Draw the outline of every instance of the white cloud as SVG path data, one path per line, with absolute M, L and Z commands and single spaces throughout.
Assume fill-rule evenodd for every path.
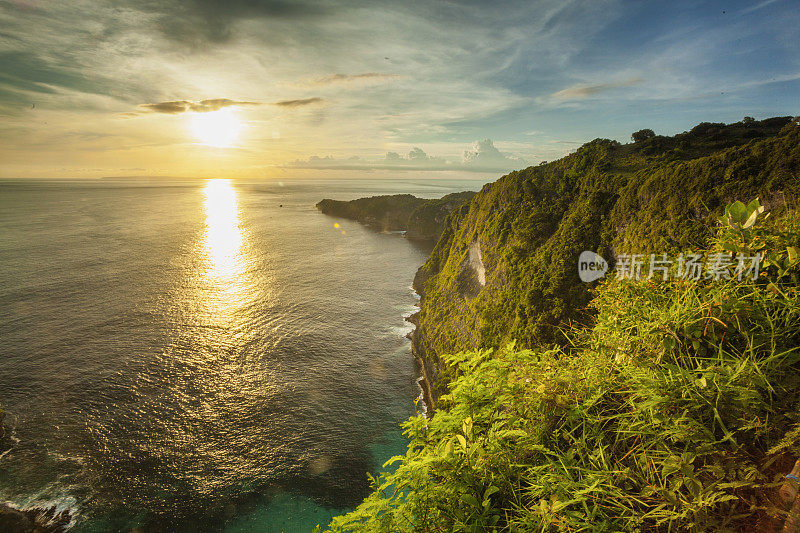
M 343 170 L 411 170 L 444 171 L 495 172 L 505 172 L 526 166 L 527 162 L 520 157 L 500 152 L 489 138 L 472 143 L 471 148 L 464 150 L 461 161 L 440 156 L 429 155 L 419 147 L 414 147 L 405 155 L 390 151 L 381 158 L 372 159 L 353 156 L 344 158 L 312 156 L 306 159 L 297 159 L 285 167 L 296 168 L 326 170 L 338 169 Z
M 462 160 L 465 167 L 470 168 L 496 168 L 500 169 L 515 168 L 525 165 L 525 161 L 518 157 L 512 155 L 501 153 L 494 145 L 492 140 L 488 139 L 475 141 L 470 149 L 463 152 Z

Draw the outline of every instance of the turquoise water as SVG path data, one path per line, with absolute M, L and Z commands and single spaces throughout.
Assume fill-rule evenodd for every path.
M 354 222 L 322 216 L 312 205 L 323 197 L 346 199 L 403 191 L 434 198 L 454 191 L 480 188 L 482 182 L 383 180 L 252 182 L 228 181 L 1 181 L 0 189 L 0 403 L 6 411 L 9 436 L 0 443 L 0 499 L 21 507 L 55 507 L 72 512 L 74 531 L 129 531 L 134 528 L 174 531 L 306 531 L 357 504 L 369 491 L 367 475 L 406 446 L 396 424 L 411 415 L 419 392 L 404 319 L 417 302 L 409 284 L 429 251 L 398 236 L 376 233 Z

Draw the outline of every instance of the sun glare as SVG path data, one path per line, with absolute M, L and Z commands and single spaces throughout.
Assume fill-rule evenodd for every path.
M 242 125 L 233 109 L 220 109 L 222 110 L 204 113 L 193 113 L 190 120 L 191 129 L 195 136 L 202 144 L 214 147 L 230 147 L 236 142 L 242 129 Z

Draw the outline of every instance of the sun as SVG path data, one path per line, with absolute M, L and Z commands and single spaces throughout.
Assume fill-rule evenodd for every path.
M 232 109 L 222 109 L 217 111 L 202 113 L 193 113 L 190 119 L 190 126 L 193 133 L 201 143 L 208 146 L 224 148 L 232 146 L 238 138 L 242 128 L 242 124 Z

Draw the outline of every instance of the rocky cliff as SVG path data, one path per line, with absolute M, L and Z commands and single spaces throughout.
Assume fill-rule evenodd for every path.
M 370 226 L 379 231 L 404 231 L 409 239 L 434 241 L 439 238 L 448 215 L 455 209 L 474 196 L 475 192 L 460 192 L 447 195 L 439 199 L 425 199 L 406 194 L 377 196 L 349 201 L 325 199 L 316 204 L 317 209 L 327 215 L 351 219 Z
M 453 210 L 429 259 L 419 270 L 413 284 L 422 297 L 420 311 L 411 319 L 417 326 L 412 338 L 414 352 L 422 366 L 428 403 L 432 405 L 446 388 L 448 370 L 440 358 L 443 354 L 481 347 L 497 347 L 513 340 L 525 348 L 563 342 L 562 332 L 572 321 L 589 322 L 593 318 L 584 311 L 593 285 L 579 281 L 576 260 L 583 250 L 594 251 L 611 261 L 620 252 L 654 253 L 671 252 L 705 246 L 721 208 L 732 200 L 759 197 L 768 208 L 778 208 L 800 193 L 800 128 L 795 118 L 781 117 L 762 121 L 721 124 L 701 123 L 690 131 L 671 137 L 658 136 L 629 144 L 598 138 L 559 160 L 511 173 L 484 187 L 472 200 Z

